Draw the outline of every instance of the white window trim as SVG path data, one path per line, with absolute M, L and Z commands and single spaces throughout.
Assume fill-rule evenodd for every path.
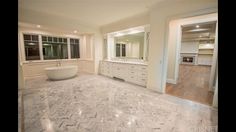
M 79 47 L 80 45 L 79 49 L 81 49 L 81 47 L 80 42 L 81 44 L 81 36 L 75 37 L 71 37 L 58 35 L 48 34 L 43 34 L 31 32 L 24 31 L 20 31 L 20 39 L 19 37 L 20 43 L 20 47 L 19 47 L 21 52 L 22 53 L 20 53 L 22 57 L 22 62 L 20 63 L 24 64 L 29 63 L 48 62 L 52 62 L 60 60 L 64 61 L 79 60 L 86 60 L 82 58 L 81 57 L 81 50 L 80 51 L 80 58 L 75 58 L 71 59 L 70 46 L 70 40 L 69 42 L 70 38 L 77 39 L 79 39 Z M 60 37 L 67 38 L 67 42 L 68 52 L 68 59 L 56 59 L 48 60 L 44 60 L 43 54 L 43 50 L 42 37 L 44 35 L 49 36 Z M 40 60 L 26 60 L 25 49 L 24 40 L 23 35 L 25 34 L 34 35 L 38 35 L 39 37 L 39 46 Z

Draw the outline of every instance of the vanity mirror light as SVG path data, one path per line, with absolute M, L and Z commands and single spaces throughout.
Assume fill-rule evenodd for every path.
M 104 43 L 105 48 L 104 48 L 107 52 L 106 54 L 105 52 L 106 57 L 105 58 L 109 60 L 123 60 L 130 61 L 128 60 L 143 61 L 147 61 L 148 55 L 149 33 L 150 35 L 149 26 L 150 25 L 144 25 L 146 26 L 142 26 L 124 30 L 110 33 L 108 33 L 104 39 Z

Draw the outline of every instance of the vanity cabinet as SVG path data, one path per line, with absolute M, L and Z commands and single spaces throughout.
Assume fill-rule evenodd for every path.
M 147 65 L 143 64 L 136 64 L 120 62 L 104 61 L 100 61 L 99 72 L 102 75 L 110 77 L 114 77 L 119 78 L 131 83 L 137 84 L 142 86 L 146 86 L 147 82 Z

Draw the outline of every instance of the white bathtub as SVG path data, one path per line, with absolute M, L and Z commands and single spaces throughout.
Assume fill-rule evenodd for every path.
M 78 67 L 76 66 L 59 66 L 57 67 L 53 67 L 45 68 L 46 73 L 48 77 L 48 79 L 53 80 L 61 80 L 71 78 L 76 76 L 78 71 Z

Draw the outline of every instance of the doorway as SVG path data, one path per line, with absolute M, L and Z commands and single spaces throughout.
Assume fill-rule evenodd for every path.
M 212 72 L 216 72 L 216 68 L 215 63 L 217 60 L 216 53 L 217 55 L 217 44 L 215 40 L 217 32 L 216 28 L 217 28 L 217 20 L 210 20 L 206 19 L 202 21 L 192 19 L 191 22 L 183 22 L 183 20 L 176 21 L 175 24 L 180 28 L 176 30 L 179 35 L 177 35 L 176 44 L 176 56 L 174 76 L 172 80 L 167 77 L 167 81 L 165 91 L 166 95 L 167 94 L 185 99 L 204 104 L 208 105 L 212 105 L 213 101 L 214 91 L 213 85 L 215 81 L 215 75 L 217 75 Z M 168 58 L 168 62 L 172 59 Z M 172 74 L 168 73 L 169 76 Z M 170 71 L 168 67 L 168 72 Z

